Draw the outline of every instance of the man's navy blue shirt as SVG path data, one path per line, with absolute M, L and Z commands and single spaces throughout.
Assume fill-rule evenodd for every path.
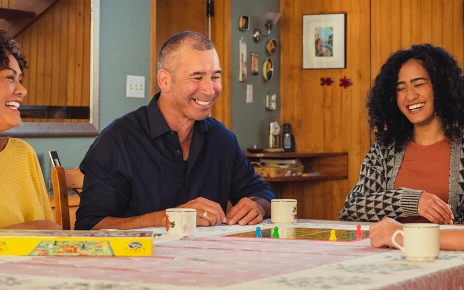
M 263 181 L 255 172 L 240 147 L 234 134 L 212 117 L 202 121 L 196 121 L 188 158 L 185 162 L 177 132 L 171 131 L 157 105 L 158 93 L 149 104 L 114 121 L 104 129 L 92 145 L 80 165 L 80 169 L 84 174 L 84 185 L 79 208 L 76 215 L 75 229 L 91 229 L 105 217 L 131 217 L 178 206 L 198 197 L 202 197 L 219 203 L 225 213 L 229 199 L 234 206 L 242 197 L 257 196 L 270 200 L 274 197 L 268 183 Z

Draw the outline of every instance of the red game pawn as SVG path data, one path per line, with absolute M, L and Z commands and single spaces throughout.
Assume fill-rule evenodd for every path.
M 361 225 L 359 224 L 357 225 L 356 236 L 358 240 L 361 239 L 362 235 Z

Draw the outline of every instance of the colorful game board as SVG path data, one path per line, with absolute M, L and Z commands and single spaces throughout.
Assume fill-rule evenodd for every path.
M 2 230 L 0 233 L 0 255 L 49 256 L 151 256 L 153 252 L 153 242 L 154 232 L 150 231 L 41 231 L 25 230 L 21 231 L 11 230 Z
M 112 249 L 108 241 L 77 241 L 43 241 L 28 255 L 33 256 L 99 256 L 114 256 Z
M 302 239 L 324 241 L 355 241 L 361 239 L 369 238 L 369 231 L 362 231 L 359 239 L 356 235 L 356 230 L 342 230 L 340 229 L 336 230 L 325 228 L 299 228 L 283 227 L 279 227 L 279 239 Z M 240 237 L 255 238 L 256 231 L 252 231 L 248 232 L 240 233 L 236 234 L 226 235 L 226 237 Z M 272 236 L 274 229 L 265 229 L 261 230 L 262 238 L 272 238 Z M 336 240 L 331 238 L 331 234 L 336 236 Z

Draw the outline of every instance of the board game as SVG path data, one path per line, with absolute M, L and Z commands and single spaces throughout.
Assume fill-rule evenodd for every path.
M 21 231 L 15 230 L 2 230 L 0 233 L 0 255 L 41 256 L 151 256 L 152 254 L 154 232 L 150 231 L 48 231 L 26 230 Z
M 337 229 L 337 230 L 325 228 L 303 228 L 283 227 L 279 227 L 278 230 L 280 239 L 301 239 L 323 241 L 340 241 L 344 242 L 360 240 L 361 239 L 365 239 L 369 237 L 369 231 L 362 231 L 358 232 L 359 238 L 357 235 L 357 230 L 347 230 Z M 250 231 L 248 232 L 238 233 L 234 234 L 226 235 L 226 237 L 235 237 L 258 238 L 256 235 L 256 231 Z M 274 228 L 260 230 L 261 234 L 261 238 L 273 238 L 274 232 Z

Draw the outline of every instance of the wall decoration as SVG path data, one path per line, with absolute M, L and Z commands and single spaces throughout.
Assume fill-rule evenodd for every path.
M 242 38 L 239 42 L 239 81 L 244 82 L 247 80 L 247 68 L 246 64 L 247 58 L 247 45 Z
M 323 78 L 325 77 L 321 78 L 320 77 L 321 84 L 320 82 L 321 86 L 326 86 L 324 85 L 331 86 L 332 83 L 334 83 L 334 80 L 330 77 Z
M 266 49 L 267 51 L 270 55 L 274 54 L 277 48 L 277 40 L 274 38 L 272 39 L 267 42 Z
M 344 77 L 340 79 L 340 86 L 345 88 L 346 90 L 349 87 L 353 85 L 353 83 L 351 79 L 347 78 L 346 77 L 345 75 Z
M 243 31 L 249 30 L 249 17 L 244 15 L 239 17 L 239 29 Z
M 258 75 L 259 73 L 259 64 L 258 53 L 251 53 L 251 74 L 254 75 Z
M 264 60 L 262 72 L 265 80 L 268 81 L 270 81 L 271 80 L 273 76 L 273 72 L 274 68 L 272 60 L 270 58 L 265 61 Z
M 303 69 L 346 68 L 346 14 L 322 14 L 318 15 L 303 15 Z

